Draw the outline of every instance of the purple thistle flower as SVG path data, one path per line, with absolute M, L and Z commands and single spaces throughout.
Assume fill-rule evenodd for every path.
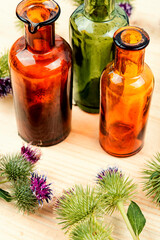
M 26 160 L 32 164 L 36 163 L 40 158 L 41 157 L 41 153 L 39 149 L 35 148 L 35 149 L 32 148 L 30 144 L 28 144 L 25 148 L 24 144 L 21 148 L 21 154 Z
M 97 181 L 102 180 L 103 180 L 103 178 L 107 175 L 111 177 L 113 174 L 117 174 L 118 173 L 121 178 L 122 176 L 122 172 L 117 169 L 119 168 L 115 167 L 110 168 L 112 167 L 107 168 L 109 169 L 103 170 L 99 173 L 98 173 L 96 177 L 97 179 Z
M 119 3 L 119 6 L 125 11 L 129 18 L 131 16 L 132 10 L 133 9 L 131 5 L 132 4 L 126 3 Z
M 36 197 L 39 203 L 39 204 L 43 204 L 43 200 L 46 200 L 47 204 L 52 197 L 51 195 L 53 195 L 52 193 L 52 189 L 50 187 L 51 183 L 49 184 L 46 183 L 46 179 L 47 179 L 44 175 L 42 176 L 38 176 L 38 174 L 34 173 L 32 173 L 31 178 L 31 182 L 30 189 L 31 189 L 33 193 Z
M 9 77 L 4 77 L 6 78 L 0 78 L 0 97 L 5 97 L 6 95 L 11 93 L 12 92 L 11 81 Z

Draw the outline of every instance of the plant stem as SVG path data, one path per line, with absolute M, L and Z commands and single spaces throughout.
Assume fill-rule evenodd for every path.
M 121 201 L 117 203 L 117 206 L 123 218 L 130 233 L 133 239 L 134 240 L 139 240 L 139 237 L 137 238 L 130 223 L 124 208 L 123 202 Z

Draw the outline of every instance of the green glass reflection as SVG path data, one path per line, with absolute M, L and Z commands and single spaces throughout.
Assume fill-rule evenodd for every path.
M 70 35 L 71 43 L 73 50 L 73 59 L 74 99 L 77 105 L 83 110 L 92 113 L 99 113 L 99 94 L 100 77 L 102 72 L 104 68 L 109 62 L 113 60 L 113 35 L 116 30 L 121 27 L 128 25 L 128 18 L 124 11 L 119 7 L 114 5 L 114 0 L 85 0 L 85 3 L 77 8 L 71 16 L 70 19 Z

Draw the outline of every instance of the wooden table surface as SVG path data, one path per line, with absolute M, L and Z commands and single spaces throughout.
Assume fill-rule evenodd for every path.
M 145 194 L 142 190 L 142 186 L 141 171 L 144 167 L 145 162 L 153 156 L 156 152 L 160 151 L 160 65 L 159 61 L 160 55 L 160 0 L 135 0 L 134 5 L 134 11 L 130 23 L 144 28 L 149 34 L 151 38 L 150 44 L 146 50 L 146 61 L 151 68 L 155 76 L 155 87 L 151 106 L 144 147 L 139 153 L 134 156 L 127 158 L 116 158 L 109 155 L 103 151 L 99 144 L 98 138 L 99 116 L 83 112 L 77 107 L 73 107 L 72 130 L 68 138 L 60 144 L 50 147 L 41 149 L 42 153 L 42 160 L 37 163 L 37 170 L 41 173 L 46 173 L 48 176 L 48 181 L 53 182 L 52 186 L 54 191 L 54 196 L 59 196 L 63 190 L 76 184 L 89 184 L 93 185 L 95 176 L 99 171 L 110 166 L 117 166 L 133 179 L 138 185 L 138 193 L 135 200 L 140 206 L 147 220 L 145 228 L 141 235 L 141 240 L 160 240 L 160 210 L 151 200 L 146 198 Z M 60 240 L 69 239 L 64 234 L 57 222 L 56 217 L 52 211 L 53 203 L 46 205 L 35 214 L 27 215 L 18 212 L 12 203 L 7 203 L 0 199 L 0 239 L 4 240 Z M 0 153 L 2 154 L 15 152 L 19 151 L 23 143 L 22 139 L 18 137 L 13 104 L 12 96 L 0 100 Z M 3 52 L 4 48 L 8 49 L 20 35 L 15 26 L 15 8 L 20 0 L 1 0 L 0 15 L 0 52 Z M 75 7 L 71 4 L 71 0 L 57 0 L 61 6 L 62 10 L 62 14 L 58 21 L 56 32 L 68 40 L 68 19 Z M 117 211 L 112 217 L 106 217 L 106 222 L 111 222 L 113 225 L 113 237 L 117 240 L 132 239 L 127 230 L 120 215 Z

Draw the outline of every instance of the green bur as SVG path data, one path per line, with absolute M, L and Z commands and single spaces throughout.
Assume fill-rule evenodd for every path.
M 78 7 L 72 15 L 70 19 L 70 33 L 71 43 L 73 50 L 73 59 L 74 99 L 76 103 L 82 110 L 93 113 L 99 113 L 100 85 L 100 77 L 103 70 L 108 63 L 112 61 L 114 56 L 113 37 L 114 32 L 120 27 L 128 25 L 128 19 L 124 11 L 120 7 L 116 6 L 114 10 L 109 14 L 106 9 L 107 4 L 105 0 L 97 1 L 90 0 L 86 0 L 85 4 Z M 114 7 L 113 1 L 108 1 L 108 6 L 113 5 L 113 9 Z

